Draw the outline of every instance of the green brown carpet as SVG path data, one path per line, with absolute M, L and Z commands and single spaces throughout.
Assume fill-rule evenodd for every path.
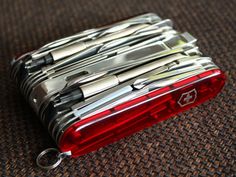
M 236 0 L 230 0 L 100 0 L 37 1 L 33 0 L 0 0 L 0 7 L 0 176 L 131 176 L 232 176 L 236 175 L 236 83 Z M 37 167 L 35 161 L 38 153 L 46 148 L 55 146 L 52 140 L 20 93 L 14 82 L 9 77 L 9 64 L 13 56 L 37 48 L 50 41 L 73 34 L 82 30 L 107 24 L 146 12 L 153 12 L 158 14 L 163 18 L 169 18 L 174 21 L 176 30 L 187 31 L 199 39 L 198 45 L 207 56 L 213 57 L 215 63 L 225 71 L 228 77 L 226 86 L 217 98 L 168 120 L 99 150 L 76 159 L 65 159 L 59 167 L 48 172 Z

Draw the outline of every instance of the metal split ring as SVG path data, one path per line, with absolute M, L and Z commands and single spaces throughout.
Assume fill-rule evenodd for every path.
M 53 148 L 49 148 L 47 149 L 46 149 L 39 154 L 36 160 L 37 165 L 41 168 L 44 169 L 48 170 L 56 168 L 61 162 L 65 157 L 71 155 L 71 153 L 69 152 L 63 152 L 63 153 L 58 150 L 59 149 Z M 47 154 L 52 152 L 56 152 L 57 153 L 56 156 L 57 160 L 53 164 L 47 165 L 46 163 L 46 165 L 41 163 L 40 160 Z

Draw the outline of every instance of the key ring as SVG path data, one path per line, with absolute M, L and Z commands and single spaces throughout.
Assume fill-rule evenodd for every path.
M 54 148 L 50 148 L 46 149 L 40 153 L 37 157 L 36 162 L 37 164 L 40 168 L 48 170 L 56 168 L 66 156 L 70 156 L 71 154 L 71 152 L 70 151 L 66 152 L 60 152 L 58 149 Z M 56 158 L 57 158 L 56 162 L 50 165 L 46 165 L 41 163 L 40 160 L 47 154 L 51 153 L 54 152 L 56 153 Z

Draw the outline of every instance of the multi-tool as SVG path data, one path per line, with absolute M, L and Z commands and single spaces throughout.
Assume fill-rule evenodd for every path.
M 204 57 L 196 44 L 196 40 L 189 32 L 181 33 L 173 29 L 172 21 L 168 19 L 163 20 L 155 14 L 149 13 L 103 27 L 87 30 L 66 38 L 60 39 L 45 45 L 38 49 L 27 53 L 13 60 L 11 74 L 19 86 L 25 98 L 30 104 L 58 146 L 58 149 L 52 148 L 47 149 L 38 156 L 37 163 L 41 168 L 50 169 L 56 167 L 65 156 L 77 157 L 86 154 L 166 119 L 178 113 L 188 109 L 216 96 L 225 84 L 225 77 L 223 73 L 214 63 L 210 57 Z M 41 160 L 46 154 L 55 151 L 57 160 L 54 164 L 48 165 L 42 164 Z

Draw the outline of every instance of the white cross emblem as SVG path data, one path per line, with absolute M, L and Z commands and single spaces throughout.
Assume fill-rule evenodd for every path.
M 179 97 L 178 104 L 182 107 L 183 107 L 192 103 L 194 103 L 197 97 L 197 93 L 196 89 L 193 89 L 187 92 L 183 93 L 182 94 L 180 98 Z

